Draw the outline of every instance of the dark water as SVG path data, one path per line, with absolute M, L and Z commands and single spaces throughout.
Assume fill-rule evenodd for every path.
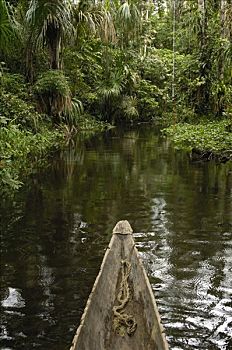
M 53 350 L 68 349 L 99 268 L 114 225 L 119 219 L 128 219 L 136 232 L 136 241 L 154 290 L 171 349 L 186 349 L 228 350 L 232 348 L 232 164 L 218 165 L 214 163 L 192 163 L 185 154 L 174 151 L 167 140 L 161 138 L 158 132 L 150 127 L 143 127 L 138 130 L 112 131 L 84 141 L 79 140 L 75 146 L 62 153 L 45 174 L 39 176 L 19 194 L 15 200 L 1 205 L 1 283 L 0 296 L 1 318 L 0 350 L 11 350 L 32 349 Z

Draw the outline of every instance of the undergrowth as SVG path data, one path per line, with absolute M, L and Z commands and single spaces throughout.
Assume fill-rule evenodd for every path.
M 232 125 L 230 120 L 226 119 L 227 120 L 215 121 L 203 121 L 198 124 L 189 124 L 185 123 L 173 125 L 163 130 L 163 134 L 164 133 L 169 136 L 174 143 L 176 148 L 186 150 L 190 152 L 197 151 L 201 153 L 204 157 L 204 153 L 209 158 L 215 158 L 213 157 L 232 159 Z

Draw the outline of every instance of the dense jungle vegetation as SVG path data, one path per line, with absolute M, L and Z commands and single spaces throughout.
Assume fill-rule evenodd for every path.
M 6 193 L 20 187 L 23 176 L 33 173 L 52 150 L 58 147 L 75 133 L 85 129 L 99 130 L 109 125 L 125 122 L 149 122 L 158 121 L 169 127 L 165 130 L 179 147 L 202 152 L 210 158 L 217 155 L 223 159 L 230 159 L 232 150 L 232 0 L 131 0 L 127 1 L 53 0 L 0 0 L 0 172 L 1 192 Z

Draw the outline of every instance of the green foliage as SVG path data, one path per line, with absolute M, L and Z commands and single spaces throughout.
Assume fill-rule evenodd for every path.
M 198 67 L 196 62 L 191 55 L 175 54 L 175 67 L 176 71 L 175 76 L 175 99 L 172 98 L 173 70 L 173 51 L 166 49 L 150 49 L 147 56 L 139 66 L 142 78 L 137 89 L 137 93 L 139 102 L 139 108 L 144 119 L 152 119 L 166 115 L 174 110 L 174 103 L 177 110 L 189 110 L 193 107 L 193 102 L 190 97 L 193 93 L 199 83 L 197 76 L 197 71 Z
M 81 101 L 76 98 L 73 98 L 71 101 L 71 106 L 72 107 L 68 106 L 68 109 L 65 109 L 61 120 L 65 122 L 67 124 L 72 127 L 72 126 L 75 127 L 79 125 L 79 118 L 83 113 L 83 105 Z
M 61 123 L 63 121 L 70 125 L 77 126 L 77 117 L 83 113 L 83 104 L 77 97 L 71 98 L 71 92 L 68 80 L 62 72 L 58 70 L 51 70 L 42 74 L 37 81 L 34 86 L 34 93 L 38 102 L 38 108 L 40 112 L 45 113 L 50 116 L 54 115 L 53 116 L 57 118 L 56 121 Z
M 29 103 L 24 101 L 18 96 L 11 93 L 7 93 L 3 92 L 0 96 L 0 117 L 4 117 L 5 121 L 10 124 L 15 124 L 22 128 L 30 128 L 36 130 L 38 127 L 40 116 L 35 110 L 35 107 Z
M 127 119 L 131 120 L 138 119 L 139 114 L 138 111 L 138 101 L 136 97 L 134 96 L 124 96 L 123 100 L 122 101 L 122 109 L 123 113 L 126 117 Z
M 30 34 L 28 42 L 28 52 L 32 52 L 32 50 L 42 45 L 46 45 L 48 48 L 50 60 L 50 69 L 60 69 L 60 50 L 63 45 L 66 38 L 71 36 L 72 29 L 71 16 L 71 1 L 67 0 L 67 1 L 58 0 L 54 1 L 40 0 L 31 0 L 26 16 L 27 21 L 29 28 Z
M 148 80 L 142 79 L 140 82 L 139 87 L 137 91 L 138 99 L 138 106 L 140 113 L 141 116 L 146 120 L 152 120 L 155 116 L 160 115 L 161 112 L 159 102 L 158 104 L 158 99 L 162 101 L 162 93 L 157 86 Z
M 231 84 L 231 55 L 228 56 L 228 52 L 231 52 L 231 29 L 228 30 L 229 23 L 227 16 L 230 11 L 225 11 L 222 6 L 215 6 L 213 2 L 209 2 L 206 8 L 202 9 L 197 6 L 197 3 L 189 2 L 183 8 L 177 18 L 176 45 L 178 50 L 185 55 L 191 54 L 193 63 L 195 59 L 195 71 L 188 77 L 198 81 L 198 84 L 195 84 L 195 89 L 188 91 L 189 100 L 191 100 L 196 113 L 203 115 L 207 114 L 209 115 L 213 113 L 216 117 L 221 116 L 231 102 L 229 101 L 227 92 L 228 88 Z
M 166 48 L 172 50 L 173 43 L 173 39 L 172 32 L 173 28 L 172 17 L 166 13 L 162 13 L 161 16 L 159 14 L 151 18 L 151 25 L 153 29 L 153 30 L 151 38 L 153 44 L 156 48 L 161 49 Z
M 171 89 L 171 82 L 172 60 L 172 52 L 166 49 L 164 50 L 151 49 L 148 54 L 146 58 L 142 61 L 140 69 L 142 78 L 139 85 L 138 91 L 138 95 L 140 99 L 140 109 L 143 116 L 147 119 L 151 119 L 167 110 L 170 104 L 170 100 L 168 97 L 170 93 Z
M 137 41 L 140 31 L 141 33 L 142 18 L 140 10 L 138 5 L 133 1 L 125 1 L 119 5 L 116 11 L 116 27 L 119 40 L 119 43 L 122 48 L 126 47 L 127 48 Z
M 112 71 L 108 78 L 101 81 L 98 88 L 98 93 L 100 97 L 103 101 L 109 101 L 115 99 L 120 96 L 122 92 L 124 83 L 123 78 L 123 74 L 120 73 L 122 72 L 116 71 Z
M 214 122 L 204 121 L 196 125 L 190 124 L 182 124 L 174 125 L 170 127 L 163 130 L 166 135 L 170 136 L 174 143 L 177 149 L 184 149 L 188 151 L 192 151 L 194 149 L 203 152 L 212 152 L 212 154 L 221 156 L 225 154 L 232 159 L 232 124 L 230 120 L 226 119 L 218 122 Z
M 80 133 L 87 132 L 102 131 L 108 129 L 109 129 L 113 126 L 111 124 L 100 121 L 90 115 L 86 114 L 82 114 L 84 115 L 79 115 L 77 118 L 77 129 L 82 132 Z
M 18 164 L 17 157 L 27 169 L 31 157 L 44 155 L 56 141 L 44 126 L 49 121 L 50 128 L 59 123 L 68 140 L 77 131 L 85 129 L 98 130 L 104 128 L 103 120 L 111 123 L 158 120 L 169 125 L 179 122 L 188 122 L 197 123 L 200 114 L 210 116 L 218 121 L 210 124 L 176 126 L 166 130 L 179 147 L 205 149 L 219 153 L 231 148 L 229 125 L 223 126 L 224 121 L 220 122 L 221 118 L 230 117 L 232 113 L 231 66 L 232 62 L 231 27 L 232 12 L 229 0 L 223 2 L 226 6 L 216 6 L 216 1 L 207 1 L 207 8 L 201 9 L 199 1 L 176 1 L 176 14 L 173 13 L 173 2 L 163 0 L 155 1 L 59 1 L 36 0 L 28 1 L 8 1 L 0 0 L 0 61 L 5 61 L 0 63 L 0 136 L 2 157 L 1 164 L 1 177 L 3 185 L 16 189 L 20 184 L 22 166 Z M 175 16 L 175 29 L 172 23 Z M 37 102 L 37 113 L 34 106 Z
M 101 40 L 107 43 L 115 40 L 115 29 L 113 21 L 112 14 L 109 7 L 106 3 L 102 2 L 88 1 L 79 1 L 73 4 L 73 8 L 72 10 L 73 16 L 73 22 L 75 29 L 76 27 L 75 34 L 76 44 L 78 45 L 83 38 L 87 39 L 95 36 L 101 38 Z
M 71 93 L 67 79 L 61 71 L 57 70 L 50 70 L 40 75 L 34 86 L 34 94 L 38 103 L 38 108 L 40 112 L 45 113 L 50 116 L 52 115 L 59 116 L 62 112 L 67 111 L 71 109 Z
M 13 74 L 6 72 L 5 71 L 2 75 L 1 80 L 1 86 L 4 91 L 11 94 L 14 94 L 21 98 L 27 99 L 28 97 L 28 89 L 27 85 L 25 81 L 25 77 L 21 74 Z
M 3 195 L 8 195 L 18 189 L 22 184 L 21 179 L 33 173 L 45 158 L 49 151 L 58 145 L 59 134 L 55 131 L 49 131 L 48 129 L 44 129 L 40 134 L 34 134 L 29 131 L 21 130 L 15 125 L 10 124 L 8 127 L 0 127 L 0 155 L 1 153 L 0 162 L 0 193 Z
M 10 7 L 7 1 L 4 0 L 0 0 L 0 53 L 7 53 L 10 51 L 11 47 L 11 42 L 16 36 L 16 23 L 14 17 L 10 11 Z
M 77 47 L 66 49 L 64 53 L 64 59 L 65 73 L 69 80 L 70 84 L 71 91 L 73 96 L 82 102 L 84 110 L 89 113 L 95 116 L 97 115 L 97 107 L 96 105 L 98 100 L 96 84 L 101 80 L 102 76 L 102 68 L 101 64 L 102 56 L 102 45 L 99 41 L 94 39 L 90 42 L 85 42 L 85 44 L 81 50 Z
M 51 93 L 52 93 L 66 97 L 70 96 L 70 91 L 69 86 L 67 80 L 61 71 L 57 70 L 51 70 L 42 74 L 37 81 L 34 87 L 34 90 L 36 94 L 41 95 L 45 95 Z
M 135 109 L 125 109 L 124 101 L 128 96 L 133 105 L 133 98 L 136 98 L 136 109 L 139 113 L 139 118 L 149 120 L 164 113 L 170 113 L 174 107 L 178 110 L 192 110 L 197 114 L 214 114 L 217 118 L 231 110 L 231 7 L 229 1 L 224 1 L 225 7 L 215 6 L 213 1 L 209 1 L 206 8 L 202 10 L 197 1 L 176 1 L 176 13 L 173 14 L 173 1 L 142 2 L 137 0 L 108 2 L 84 1 L 55 1 L 39 0 L 14 2 L 13 11 L 4 0 L 0 1 L 2 7 L 0 24 L 0 38 L 7 39 L 7 43 L 4 47 L 10 46 L 14 54 L 21 55 L 22 65 L 27 65 L 26 74 L 34 86 L 34 77 L 44 72 L 34 88 L 36 98 L 42 112 L 60 117 L 72 108 L 71 96 L 81 102 L 85 111 L 97 117 L 114 121 L 127 119 L 129 110 L 135 115 Z M 6 64 L 18 74 L 22 67 L 16 68 L 21 58 L 11 56 Z M 16 47 L 11 35 L 20 28 L 23 35 Z M 43 71 L 48 67 L 54 70 L 63 69 L 69 80 L 67 85 L 63 73 L 47 73 Z M 22 96 L 19 91 L 15 92 L 11 89 L 6 91 Z M 173 54 L 173 37 L 175 41 L 175 54 Z M 173 34 L 173 20 L 175 16 L 175 31 Z M 47 99 L 43 90 L 51 94 Z M 172 87 L 175 87 L 175 96 L 172 96 Z M 58 81 L 56 87 L 54 83 L 56 77 Z

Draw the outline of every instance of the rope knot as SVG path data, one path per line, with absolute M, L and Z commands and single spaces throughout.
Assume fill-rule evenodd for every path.
M 131 263 L 127 260 L 121 260 L 121 276 L 122 276 L 119 290 L 117 298 L 119 305 L 113 307 L 114 320 L 113 321 L 113 328 L 117 334 L 123 337 L 126 333 L 130 336 L 133 335 L 137 328 L 137 324 L 133 315 L 126 314 L 125 308 L 128 303 L 130 299 L 130 291 L 128 281 L 131 270 Z

